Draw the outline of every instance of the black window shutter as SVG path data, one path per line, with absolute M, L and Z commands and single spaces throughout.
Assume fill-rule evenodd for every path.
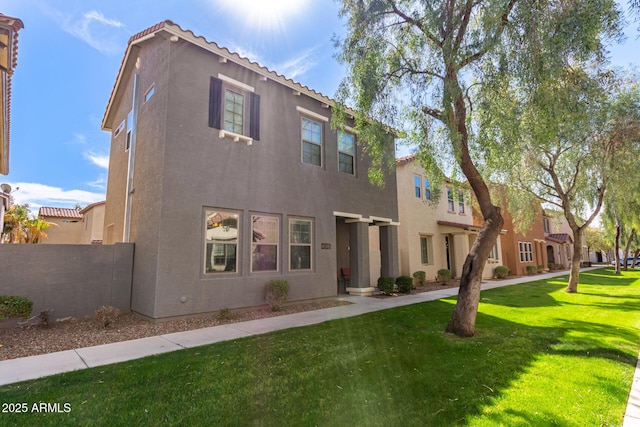
M 250 93 L 250 117 L 249 132 L 249 136 L 255 140 L 260 140 L 260 95 L 254 93 Z
M 219 78 L 211 77 L 210 84 L 209 112 L 209 126 L 214 128 L 221 129 L 222 89 L 222 82 Z

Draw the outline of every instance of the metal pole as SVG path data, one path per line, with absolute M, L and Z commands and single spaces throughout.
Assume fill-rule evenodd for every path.
M 131 137 L 129 151 L 127 175 L 128 174 L 126 193 L 125 214 L 123 237 L 123 242 L 128 243 L 130 239 L 131 206 L 134 189 L 133 183 L 134 175 L 135 157 L 136 139 L 138 119 L 139 101 L 139 77 L 140 58 L 136 62 L 136 71 L 134 75 L 133 88 L 133 96 L 132 107 L 133 115 L 131 127 Z

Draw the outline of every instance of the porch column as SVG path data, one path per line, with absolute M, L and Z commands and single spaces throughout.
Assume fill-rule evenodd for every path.
M 398 245 L 398 235 L 397 226 L 391 225 L 379 226 L 380 234 L 381 262 L 381 270 L 382 276 L 397 277 L 400 275 Z
M 369 220 L 355 219 L 346 221 L 349 225 L 350 264 L 351 278 L 350 282 L 351 286 L 347 288 L 347 293 L 355 295 L 371 295 L 376 288 L 370 286 L 370 268 L 369 245 Z

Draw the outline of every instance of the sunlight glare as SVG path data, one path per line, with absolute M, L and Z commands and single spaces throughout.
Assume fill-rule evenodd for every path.
M 247 25 L 256 27 L 267 30 L 284 29 L 284 20 L 303 11 L 308 4 L 308 0 L 218 0 L 219 4 L 224 8 L 239 16 L 244 17 Z

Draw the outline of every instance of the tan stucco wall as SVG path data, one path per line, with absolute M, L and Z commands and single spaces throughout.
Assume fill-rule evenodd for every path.
M 421 189 L 421 199 L 415 197 L 414 182 L 414 176 L 419 175 L 424 186 L 425 171 L 415 161 L 402 165 L 398 165 L 396 169 L 400 223 L 399 230 L 400 264 L 401 274 L 410 276 L 416 271 L 425 271 L 427 280 L 434 280 L 439 269 L 448 267 L 446 247 L 448 239 L 451 248 L 449 260 L 449 265 L 455 277 L 460 277 L 464 262 L 475 239 L 476 233 L 457 227 L 437 224 L 439 220 L 453 223 L 464 224 L 471 226 L 473 222 L 471 208 L 466 200 L 464 214 L 458 213 L 458 202 L 456 193 L 453 213 L 448 210 L 446 184 L 440 192 L 439 204 L 435 205 L 424 199 L 424 188 Z M 427 236 L 431 243 L 428 248 L 430 251 L 428 264 L 422 264 L 420 236 Z M 493 277 L 493 268 L 501 262 L 492 260 L 486 264 L 483 274 L 484 279 Z
M 81 219 L 56 218 L 46 217 L 45 220 L 53 225 L 46 229 L 47 238 L 38 243 L 46 244 L 77 244 L 81 243 L 81 239 L 83 226 Z
M 88 210 L 84 211 L 83 216 L 83 228 L 81 236 L 81 243 L 91 243 L 94 241 L 99 241 L 103 240 L 104 221 L 105 213 L 105 204 L 100 204 L 92 207 Z

